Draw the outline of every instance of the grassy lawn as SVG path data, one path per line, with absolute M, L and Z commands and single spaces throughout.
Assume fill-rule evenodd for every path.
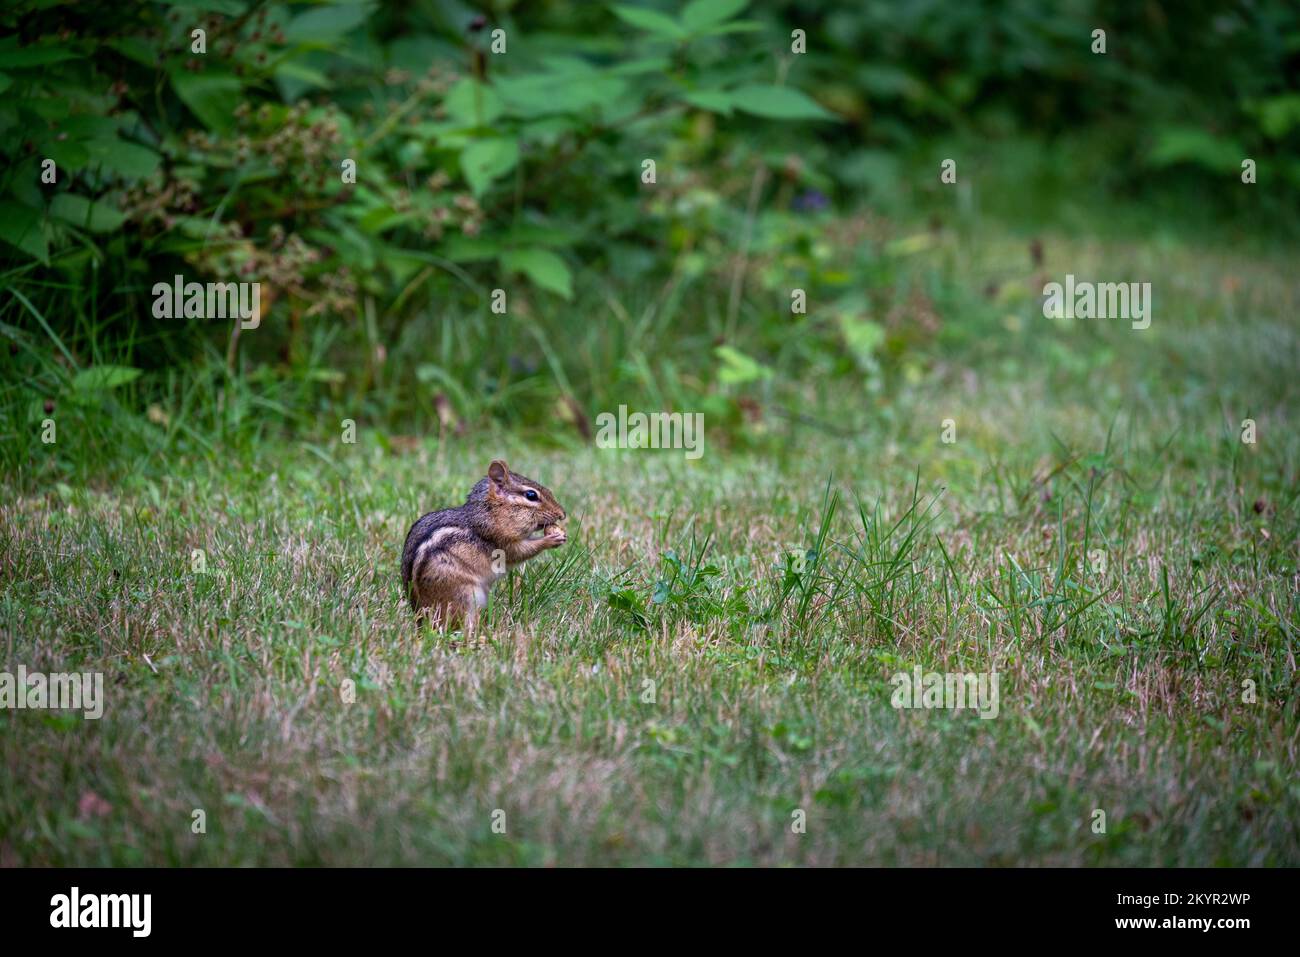
M 101 721 L 39 711 L 0 710 L 0 864 L 851 864 L 1300 865 L 1300 786 L 1297 782 L 1297 436 L 1293 420 L 1300 341 L 1294 257 L 1162 241 L 1092 243 L 1047 234 L 1041 266 L 1027 252 L 1028 238 L 987 227 L 976 235 L 941 235 L 924 250 L 896 323 L 929 331 L 925 357 L 876 390 L 863 377 L 792 382 L 782 407 L 761 403 L 742 428 L 706 432 L 704 456 L 691 462 L 679 451 L 599 450 L 569 434 L 472 430 L 443 442 L 360 429 L 356 445 L 338 443 L 335 409 L 322 412 L 313 437 L 274 439 L 160 461 L 123 462 L 108 444 L 79 441 L 73 426 L 35 456 L 78 456 L 85 480 L 50 481 L 39 460 L 5 477 L 0 506 L 0 636 L 9 668 L 104 671 L 107 700 Z M 551 487 L 570 513 L 569 542 L 497 586 L 484 635 L 472 640 L 421 630 L 401 598 L 397 567 L 405 529 L 425 510 L 458 503 L 494 456 Z M 1043 318 L 1036 290 L 1068 272 L 1155 281 L 1153 324 Z M 914 669 L 999 675 L 999 714 L 892 708 L 892 675 Z M 600 296 L 587 303 L 593 327 L 637 325 Z M 1256 442 L 1242 442 L 1242 420 L 1255 420 Z

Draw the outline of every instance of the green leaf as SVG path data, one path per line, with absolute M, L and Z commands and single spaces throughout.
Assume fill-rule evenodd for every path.
M 500 265 L 507 272 L 522 272 L 536 285 L 543 289 L 553 292 L 568 300 L 572 299 L 572 277 L 567 264 L 556 254 L 548 250 L 535 248 L 506 252 L 500 256 Z
M 875 354 L 885 340 L 886 336 L 884 328 L 878 324 L 869 320 L 860 318 L 846 312 L 839 315 L 842 334 L 846 344 L 860 368 L 866 371 L 874 371 L 878 366 Z
M 738 15 L 748 4 L 749 0 L 692 0 L 682 12 L 682 23 L 689 32 L 701 32 L 724 22 Z
M 668 72 L 672 66 L 671 60 L 662 56 L 638 58 L 612 65 L 606 69 L 606 73 L 611 76 L 634 76 L 648 74 L 660 74 Z
M 495 86 L 514 115 L 527 118 L 565 113 L 578 113 L 611 103 L 623 96 L 628 87 L 626 80 L 612 76 L 594 76 L 577 81 L 570 75 L 542 73 L 531 73 L 499 78 Z
M 67 43 L 50 43 L 42 45 L 19 46 L 17 35 L 0 40 L 0 69 L 19 69 L 50 64 L 76 58 L 81 55 Z
M 1184 127 L 1172 127 L 1159 130 L 1156 144 L 1146 159 L 1149 166 L 1162 167 L 1184 162 L 1196 164 L 1212 171 L 1225 172 L 1238 170 L 1244 154 L 1239 145 L 1228 139 L 1215 136 L 1200 128 Z
M 612 12 L 626 23 L 662 37 L 677 40 L 685 39 L 688 35 L 686 30 L 673 19 L 665 14 L 650 9 L 620 5 L 611 5 Z
M 442 105 L 449 118 L 463 126 L 486 126 L 494 122 L 504 111 L 504 104 L 499 94 L 491 87 L 467 77 L 460 80 L 448 91 Z
M 229 132 L 233 127 L 233 114 L 238 105 L 241 88 L 240 80 L 232 74 L 216 72 L 192 73 L 181 68 L 171 74 L 172 86 L 177 95 L 196 116 L 211 130 L 223 133 Z
M 11 201 L 0 201 L 0 239 L 20 249 L 44 263 L 48 263 L 48 244 L 42 228 L 41 215 L 31 208 Z
M 85 168 L 91 159 L 88 145 L 71 140 L 50 140 L 44 142 L 40 145 L 39 152 L 42 160 L 47 158 L 54 160 L 57 170 L 63 172 L 77 172 Z
M 71 383 L 74 390 L 81 392 L 89 392 L 110 390 L 133 381 L 140 376 L 141 370 L 137 368 L 108 365 L 99 365 L 78 372 L 73 378 Z
M 82 196 L 66 192 L 56 194 L 50 205 L 50 213 L 55 217 L 80 228 L 85 228 L 92 232 L 109 232 L 119 228 L 125 217 L 121 212 L 104 201 L 94 201 Z
M 107 41 L 106 46 L 117 51 L 125 57 L 151 69 L 156 68 L 160 61 L 160 54 L 156 47 L 148 43 L 144 38 L 136 36 L 111 39 Z
M 581 228 L 575 225 L 550 222 L 522 222 L 512 226 L 501 235 L 502 242 L 509 247 L 526 247 L 539 246 L 543 247 L 570 246 L 579 241 L 584 236 Z
M 418 218 L 416 213 L 399 213 L 386 204 L 371 209 L 357 220 L 357 228 L 363 232 L 372 235 L 379 235 L 398 226 Z
M 116 138 L 122 125 L 118 118 L 98 115 L 79 114 L 70 117 L 60 124 L 59 132 L 67 134 L 70 138 L 78 140 L 105 139 Z
M 1265 135 L 1271 139 L 1281 139 L 1292 129 L 1300 124 L 1300 94 L 1290 93 L 1264 99 L 1252 108 Z
M 128 179 L 143 179 L 152 174 L 161 163 L 161 156 L 148 147 L 118 139 L 100 139 L 87 141 L 85 145 L 91 152 L 91 162 L 99 162 L 105 169 Z
M 244 13 L 246 8 L 244 3 L 239 0 L 161 0 L 162 5 L 174 7 L 201 13 L 219 13 L 231 16 L 238 16 Z
M 774 370 L 730 346 L 717 346 L 714 351 L 721 363 L 718 374 L 719 382 L 725 385 L 738 385 L 771 378 Z
M 35 97 L 24 100 L 23 106 L 43 119 L 52 120 L 61 120 L 67 118 L 70 113 L 70 103 L 66 99 L 51 97 Z
M 512 170 L 518 164 L 519 152 L 517 141 L 509 139 L 485 139 L 474 142 L 461 153 L 460 164 L 474 197 L 481 197 L 493 180 Z
M 286 102 L 296 100 L 311 88 L 326 90 L 333 88 L 330 79 L 322 72 L 298 62 L 285 61 L 278 64 L 274 71 L 275 80 L 283 98 Z
M 751 20 L 745 20 L 726 23 L 708 29 L 702 35 L 709 36 L 714 36 L 739 33 L 758 32 L 763 29 L 763 25 L 757 21 Z
M 887 255 L 901 257 L 913 255 L 929 250 L 935 245 L 936 241 L 933 233 L 925 232 L 891 240 L 884 245 L 883 250 Z
M 306 11 L 296 16 L 284 30 L 285 39 L 290 43 L 325 43 L 335 40 L 363 23 L 370 16 L 371 10 L 367 4 L 333 4 Z
M 920 100 L 930 94 L 925 84 L 914 77 L 906 70 L 900 67 L 886 64 L 864 64 L 856 73 L 857 82 L 869 96 L 883 98 L 904 97 L 914 100 Z
M 725 115 L 731 115 L 734 109 L 734 104 L 730 95 L 723 91 L 713 90 L 702 90 L 685 93 L 681 98 L 686 102 L 692 105 L 708 111 Z
M 439 254 L 452 262 L 461 263 L 481 262 L 497 258 L 500 252 L 501 245 L 495 238 L 469 237 L 459 234 L 452 234 L 445 237 L 439 246 Z
M 446 60 L 455 57 L 460 49 L 459 45 L 453 46 L 444 39 L 417 33 L 394 38 L 387 46 L 385 65 L 413 73 L 423 73 L 432 61 L 440 59 Z
M 597 76 L 601 72 L 596 66 L 586 59 L 580 56 L 560 55 L 548 55 L 542 57 L 541 61 L 547 72 L 557 76 L 563 76 L 573 80 L 583 80 Z
M 731 91 L 730 96 L 736 109 L 755 115 L 768 118 L 797 120 L 804 119 L 836 120 L 836 116 L 828 111 L 802 92 L 796 89 L 772 85 L 750 84 Z

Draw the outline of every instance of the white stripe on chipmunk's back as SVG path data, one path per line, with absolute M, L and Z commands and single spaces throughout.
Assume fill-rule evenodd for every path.
M 449 536 L 454 535 L 459 529 L 454 526 L 446 526 L 436 530 L 419 546 L 412 565 L 413 573 L 418 570 L 429 550 L 435 547 L 443 540 Z

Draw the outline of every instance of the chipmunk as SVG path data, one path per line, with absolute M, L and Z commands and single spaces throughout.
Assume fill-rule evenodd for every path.
M 489 588 L 506 570 L 568 540 L 563 524 L 568 515 L 548 488 L 510 470 L 504 461 L 496 460 L 472 489 L 464 505 L 425 514 L 410 527 L 402 556 L 402 584 L 418 614 L 427 608 L 448 629 L 463 622 L 471 631 L 481 609 L 486 607 Z

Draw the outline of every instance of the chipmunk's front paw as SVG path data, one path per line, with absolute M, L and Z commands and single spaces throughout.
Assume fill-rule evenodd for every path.
M 546 526 L 544 539 L 550 549 L 564 544 L 567 540 L 567 532 L 562 526 L 556 525 Z

